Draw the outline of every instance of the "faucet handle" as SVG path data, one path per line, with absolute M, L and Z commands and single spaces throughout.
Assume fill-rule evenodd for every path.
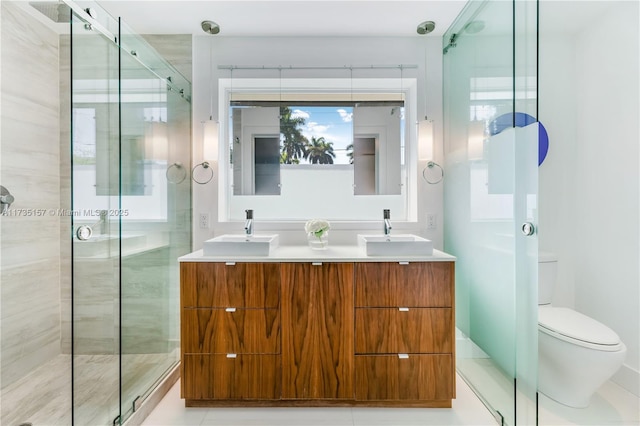
M 253 219 L 253 211 L 254 210 L 248 209 L 246 210 L 245 211 L 246 215 L 246 219 Z
M 390 209 L 384 209 L 383 212 L 383 219 L 390 219 Z

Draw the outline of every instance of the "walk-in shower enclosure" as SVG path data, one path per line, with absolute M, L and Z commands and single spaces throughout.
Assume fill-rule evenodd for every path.
M 94 2 L 1 2 L 1 111 L 0 183 L 13 197 L 0 219 L 1 325 L 1 424 L 104 425 L 121 424 L 137 410 L 152 390 L 179 363 L 179 282 L 177 258 L 191 250 L 191 88 L 189 82 L 121 19 L 110 16 Z
M 537 346 L 538 152 L 539 142 L 537 66 L 538 62 L 537 35 L 538 14 L 536 1 L 473 0 L 469 2 L 443 37 L 443 74 L 445 153 L 444 216 L 444 250 L 456 256 L 456 284 L 457 370 L 489 407 L 500 425 L 531 425 L 537 422 Z

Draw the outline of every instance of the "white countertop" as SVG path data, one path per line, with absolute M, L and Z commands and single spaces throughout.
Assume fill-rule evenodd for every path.
M 434 249 L 432 256 L 368 256 L 364 254 L 362 248 L 356 245 L 331 245 L 325 250 L 314 250 L 305 245 L 283 245 L 275 248 L 269 256 L 204 256 L 202 249 L 178 258 L 179 262 L 397 262 L 401 261 L 428 262 L 449 262 L 457 260 L 454 256 Z

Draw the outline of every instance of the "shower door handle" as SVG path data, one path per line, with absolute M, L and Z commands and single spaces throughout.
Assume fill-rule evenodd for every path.
M 535 229 L 534 225 L 530 222 L 524 222 L 521 228 L 522 232 L 525 236 L 531 236 L 535 233 Z

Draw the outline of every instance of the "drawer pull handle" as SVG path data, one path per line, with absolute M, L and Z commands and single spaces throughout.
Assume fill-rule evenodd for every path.
M 398 354 L 398 358 L 401 359 L 409 359 L 409 355 L 407 354 Z
M 312 265 L 315 266 L 322 266 L 322 262 L 312 262 Z
M 236 262 L 225 262 L 225 265 L 228 266 L 235 266 L 236 264 Z
M 232 308 L 225 308 L 225 311 L 228 312 L 236 312 L 236 308 L 230 307 Z
M 399 263 L 398 261 L 399 265 L 409 265 L 410 262 L 406 261 L 399 261 Z
M 226 357 L 230 359 L 234 359 L 237 358 L 237 354 L 233 353 L 228 353 L 230 354 L 226 354 Z
M 400 312 L 408 312 L 409 310 L 409 308 L 407 307 L 400 307 L 398 308 Z

